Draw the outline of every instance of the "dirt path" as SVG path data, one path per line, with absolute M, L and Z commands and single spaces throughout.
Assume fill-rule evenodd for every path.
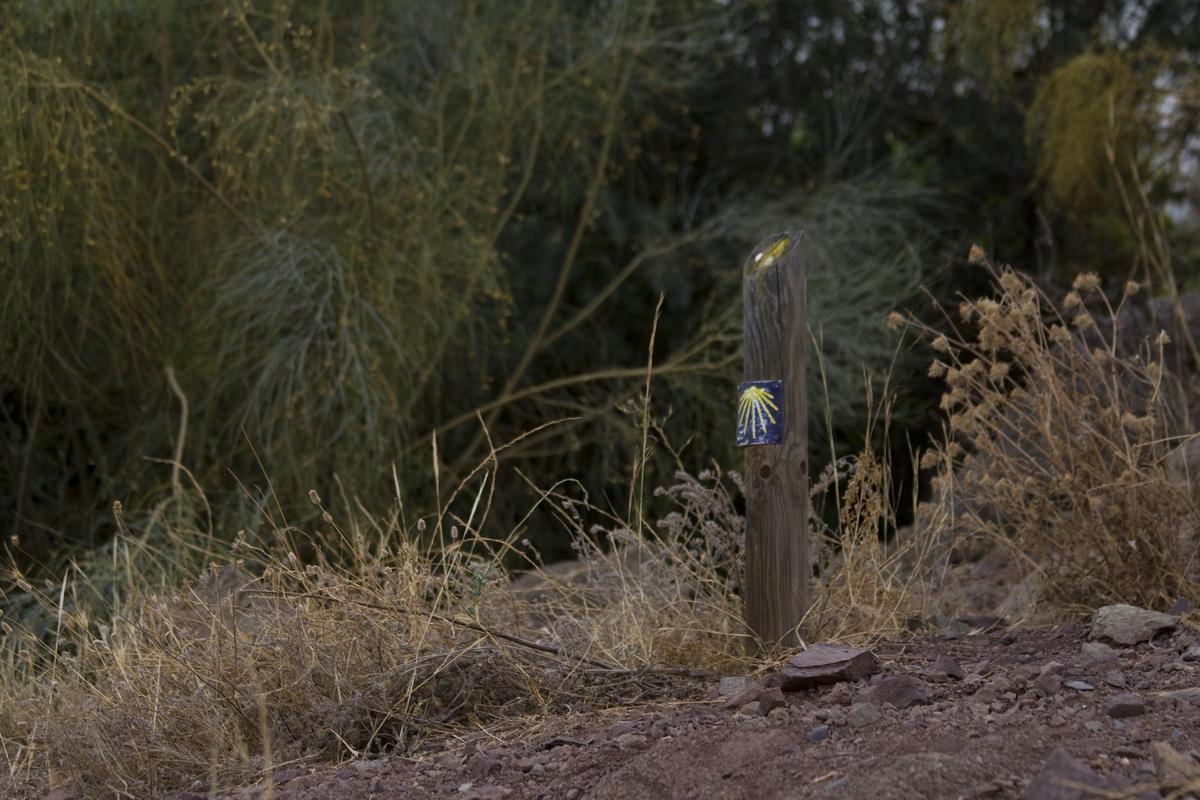
M 1175 785 L 1200 775 L 1200 639 L 1189 626 L 1145 644 L 1111 651 L 1086 642 L 1084 626 L 1073 626 L 888 643 L 875 649 L 882 669 L 868 681 L 786 694 L 784 705 L 763 716 L 738 713 L 713 696 L 674 708 L 630 710 L 616 721 L 595 715 L 564 722 L 563 733 L 525 743 L 443 752 L 418 761 L 392 757 L 313 772 L 298 768 L 280 770 L 271 791 L 260 785 L 223 798 L 282 800 L 560 798 L 579 800 L 834 798 L 1080 798 L 1098 795 L 1053 781 L 1053 777 L 1110 790 L 1145 786 L 1128 797 L 1169 797 Z M 179 799 L 208 798 L 206 790 Z

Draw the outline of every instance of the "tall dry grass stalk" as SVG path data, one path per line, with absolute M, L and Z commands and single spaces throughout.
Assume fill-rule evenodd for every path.
M 1140 287 L 1126 283 L 1116 307 L 1105 297 L 1095 275 L 1081 275 L 1059 308 L 1026 276 L 990 263 L 979 248 L 973 248 L 970 260 L 988 273 L 995 296 L 963 301 L 958 310 L 961 326 L 946 312 L 947 333 L 912 318 L 894 317 L 927 333 L 939 355 L 929 374 L 946 382 L 941 405 L 947 416 L 945 441 L 925 454 L 922 465 L 934 471 L 935 501 L 964 545 L 1002 546 L 1037 583 L 1039 603 L 1060 609 L 1083 610 L 1114 601 L 1161 608 L 1181 597 L 1200 598 L 1197 580 L 1197 503 L 1188 483 L 1171 477 L 1186 459 L 1189 432 L 1177 430 L 1165 385 L 1171 379 L 1162 366 L 1165 332 L 1130 355 L 1121 341 L 1120 310 Z
M 814 580 L 814 602 L 801 627 L 807 641 L 849 641 L 863 643 L 902 633 L 916 620 L 923 619 L 930 614 L 930 590 L 938 563 L 937 520 L 929 519 L 917 524 L 901 525 L 901 513 L 908 502 L 915 517 L 917 511 L 916 494 L 904 497 L 895 481 L 890 446 L 894 392 L 892 384 L 893 371 L 889 370 L 878 398 L 872 376 L 864 376 L 867 426 L 863 433 L 864 446 L 858 453 L 831 461 L 812 484 L 810 530 L 811 544 L 818 573 Z M 826 400 L 826 426 L 832 447 L 833 404 Z M 825 379 L 825 360 L 817 359 L 826 397 L 831 389 Z M 823 518 L 832 517 L 832 527 Z

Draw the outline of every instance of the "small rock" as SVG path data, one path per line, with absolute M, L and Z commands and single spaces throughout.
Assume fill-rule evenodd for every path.
M 791 715 L 786 707 L 774 707 L 766 714 L 767 718 L 775 722 L 784 722 L 790 719 Z
M 501 770 L 503 766 L 500 760 L 485 753 L 480 753 L 471 759 L 465 770 L 468 776 L 475 779 L 486 777 Z
M 637 729 L 638 723 L 632 720 L 621 720 L 610 725 L 607 730 L 607 733 L 610 738 L 614 738 L 622 734 L 634 732 Z
M 939 654 L 926 672 L 927 675 L 936 679 L 947 679 L 962 680 L 965 676 L 964 670 L 956 661 L 945 654 Z
M 760 705 L 757 700 L 743 705 L 737 710 L 737 714 L 750 717 L 757 717 L 761 715 Z
M 648 740 L 645 735 L 629 733 L 625 733 L 618 736 L 615 741 L 621 750 L 630 751 L 636 751 L 645 750 L 648 746 Z
M 1103 607 L 1097 610 L 1093 618 L 1090 637 L 1094 640 L 1108 642 L 1121 646 L 1130 646 L 1150 640 L 1156 635 L 1174 629 L 1177 624 L 1177 617 L 1125 604 L 1116 604 Z
M 1196 607 L 1192 601 L 1186 598 L 1178 598 L 1167 612 L 1170 614 L 1180 616 L 1194 611 Z
M 929 703 L 929 697 L 927 684 L 919 679 L 909 675 L 896 675 L 884 679 L 870 692 L 869 700 L 876 705 L 890 705 L 903 710 L 913 705 L 921 705 Z
M 740 676 L 735 676 L 731 677 L 723 677 L 720 679 L 717 691 L 718 697 L 726 697 L 744 688 L 749 682 L 748 678 Z
M 759 713 L 764 716 L 768 715 L 771 711 L 785 706 L 786 702 L 781 688 L 777 687 L 772 687 L 762 691 L 759 698 Z
M 1102 642 L 1090 641 L 1082 644 L 1080 662 L 1082 667 L 1088 670 L 1095 669 L 1103 665 L 1116 661 L 1120 652 Z
M 1193 788 L 1200 779 L 1200 764 L 1178 751 L 1171 745 L 1165 742 L 1156 742 L 1151 745 L 1151 751 L 1160 788 L 1165 792 L 1173 795 L 1186 787 Z
M 1065 669 L 1065 665 L 1060 662 L 1052 660 L 1043 665 L 1039 671 L 1039 676 L 1050 675 L 1061 675 Z
M 463 796 L 463 800 L 502 800 L 512 794 L 512 790 L 506 787 L 496 786 L 482 786 L 474 787 L 470 784 L 462 785 L 469 787 L 464 791 L 461 785 L 458 790 Z
M 819 643 L 811 646 L 788 661 L 779 672 L 779 687 L 786 692 L 798 691 L 820 685 L 861 680 L 878 671 L 879 667 L 878 659 L 870 651 L 842 645 Z
M 967 621 L 957 619 L 946 621 L 943 625 L 943 634 L 945 638 L 953 640 L 959 639 L 969 635 L 975 630 Z
M 1096 795 L 1081 787 L 1106 788 L 1106 781 L 1085 763 L 1074 758 L 1064 748 L 1056 748 L 1043 765 L 1041 770 L 1020 796 L 1022 800 L 1082 800 Z
M 809 742 L 816 743 L 823 741 L 828 738 L 830 730 L 828 725 L 823 724 L 815 727 L 810 730 L 806 737 Z
M 1196 644 L 1187 649 L 1182 656 L 1183 660 L 1188 661 L 1200 661 L 1200 644 Z
M 847 684 L 842 683 L 837 685 L 826 694 L 825 700 L 831 704 L 847 706 L 853 702 L 855 694 L 854 690 Z
M 1119 670 L 1112 670 L 1105 674 L 1104 679 L 1107 684 L 1115 688 L 1123 689 L 1127 688 L 1127 683 L 1124 674 Z
M 565 796 L 567 800 L 575 800 L 581 795 L 581 790 L 577 788 L 573 788 L 568 790 Z
M 723 704 L 726 709 L 737 709 L 749 703 L 757 703 L 762 691 L 762 687 L 754 683 L 749 683 L 742 688 L 734 692 L 727 697 Z
M 850 727 L 857 728 L 865 727 L 878 721 L 881 715 L 881 713 L 878 707 L 869 703 L 857 703 L 850 708 L 846 716 L 846 722 Z
M 1043 674 L 1033 681 L 1033 685 L 1035 689 L 1045 695 L 1049 696 L 1057 693 L 1061 688 L 1062 683 L 1060 677 L 1055 674 Z
M 1000 695 L 995 688 L 989 685 L 985 685 L 976 691 L 973 696 L 975 701 L 981 703 L 992 703 L 997 701 Z
M 1076 680 L 1065 681 L 1063 685 L 1074 690 L 1082 692 L 1089 692 L 1094 691 L 1095 687 L 1091 684 L 1084 681 Z
M 1105 705 L 1105 713 L 1115 719 L 1121 719 L 1143 715 L 1147 709 L 1144 701 L 1138 694 L 1126 693 L 1111 698 Z

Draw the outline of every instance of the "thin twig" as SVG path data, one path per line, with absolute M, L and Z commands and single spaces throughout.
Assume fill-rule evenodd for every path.
M 315 599 L 343 603 L 347 603 L 372 610 L 421 616 L 447 624 L 467 629 L 533 650 L 562 658 L 569 658 L 560 648 L 531 641 L 520 637 L 494 630 L 468 620 L 450 618 L 436 613 L 346 598 L 339 598 L 323 592 L 289 592 L 274 590 L 246 590 L 246 594 L 303 599 Z M 609 672 L 629 672 L 615 665 L 581 656 L 572 659 Z
M 348 117 L 343 110 L 338 110 L 338 116 L 354 147 L 368 206 L 368 221 L 371 231 L 373 245 L 378 241 L 378 228 L 374 193 L 363 149 L 359 139 L 352 128 Z
M 183 492 L 181 478 L 182 462 L 188 430 L 189 406 L 188 399 L 179 384 L 172 366 L 166 366 L 166 376 L 169 386 L 180 402 L 180 420 L 174 453 L 172 475 L 172 487 L 175 500 L 178 501 L 181 497 Z

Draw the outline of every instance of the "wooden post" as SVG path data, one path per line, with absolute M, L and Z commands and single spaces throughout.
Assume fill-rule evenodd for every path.
M 746 535 L 745 598 L 747 626 L 766 647 L 777 643 L 787 647 L 799 645 L 798 626 L 809 605 L 810 554 L 808 544 L 808 447 L 806 382 L 807 294 L 802 233 L 790 232 L 767 237 L 749 256 L 743 270 L 744 310 L 744 382 L 739 389 L 738 418 L 738 444 L 746 447 Z

